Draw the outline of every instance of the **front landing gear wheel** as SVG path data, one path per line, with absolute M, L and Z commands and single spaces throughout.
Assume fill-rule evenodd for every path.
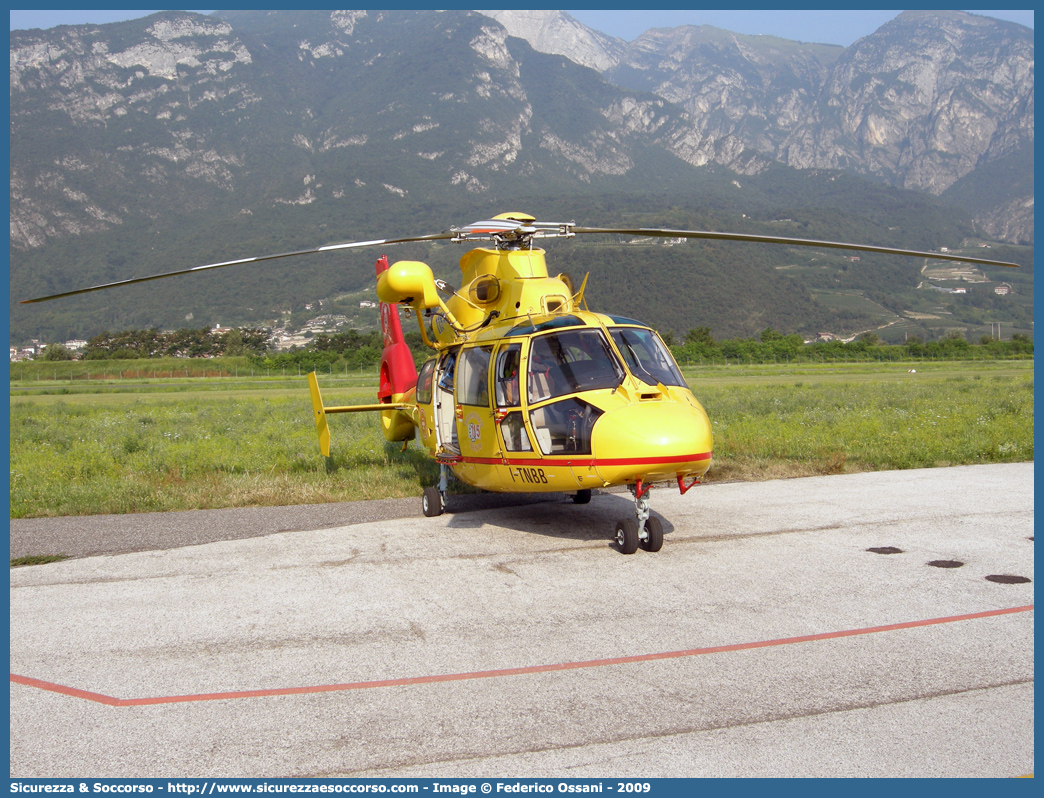
M 573 497 L 573 502 L 580 505 L 586 504 L 591 501 L 592 493 L 592 489 L 580 489 Z
M 618 550 L 624 554 L 632 554 L 636 552 L 639 543 L 638 534 L 638 525 L 636 520 L 632 519 L 623 519 L 617 523 L 616 528 L 615 540 Z
M 429 487 L 424 489 L 422 499 L 422 504 L 423 514 L 427 517 L 433 517 L 441 515 L 444 511 L 444 505 L 442 496 L 437 487 Z
M 662 548 L 663 542 L 663 530 L 661 520 L 655 516 L 651 516 L 645 521 L 646 538 L 639 540 L 639 544 L 642 549 L 649 552 L 657 552 Z

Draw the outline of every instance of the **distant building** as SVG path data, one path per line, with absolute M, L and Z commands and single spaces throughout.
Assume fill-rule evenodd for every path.
M 998 295 L 1008 295 L 1011 291 L 1011 286 L 1007 284 L 1002 284 L 994 287 L 994 293 Z
M 305 347 L 310 341 L 310 339 L 301 334 L 281 334 L 276 337 L 272 344 L 274 349 L 278 351 L 285 351 L 295 347 Z

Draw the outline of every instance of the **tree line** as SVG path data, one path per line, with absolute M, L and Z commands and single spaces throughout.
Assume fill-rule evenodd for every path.
M 260 327 L 219 331 L 202 328 L 163 332 L 153 329 L 98 334 L 88 342 L 80 358 L 86 360 L 186 357 L 246 356 L 253 367 L 271 369 L 292 368 L 324 370 L 346 367 L 355 370 L 377 366 L 384 345 L 380 331 L 361 332 L 353 329 L 338 333 L 316 335 L 306 347 L 278 353 L 271 348 L 271 334 Z M 956 330 L 937 340 L 927 342 L 912 336 L 901 345 L 885 345 L 875 333 L 867 333 L 852 341 L 828 340 L 806 344 L 801 335 L 785 335 L 769 327 L 754 338 L 715 339 L 709 327 L 700 326 L 679 337 L 670 329 L 661 334 L 677 360 L 682 364 L 733 359 L 745 362 L 783 362 L 801 359 L 894 360 L 929 358 L 949 359 L 1022 357 L 1034 355 L 1033 340 L 1018 332 L 1005 342 L 985 336 L 973 344 Z M 404 333 L 417 366 L 432 354 L 416 331 Z M 50 344 L 37 360 L 72 360 L 76 356 L 61 344 Z
M 242 328 L 220 331 L 202 327 L 163 332 L 155 328 L 140 330 L 128 330 L 117 333 L 104 332 L 90 339 L 79 356 L 60 343 L 49 344 L 36 359 L 50 361 L 81 359 L 85 360 L 144 359 L 169 357 L 204 358 L 227 356 L 246 356 L 250 364 L 259 368 L 301 367 L 307 369 L 348 366 L 352 370 L 378 365 L 383 347 L 382 335 L 379 331 L 361 332 L 353 329 L 333 334 L 319 333 L 303 348 L 294 347 L 284 352 L 274 351 L 271 333 L 263 328 Z M 404 337 L 419 365 L 429 353 L 418 332 L 407 332 Z
M 305 348 L 296 348 L 283 352 L 271 352 L 261 355 L 251 355 L 250 361 L 255 367 L 277 369 L 290 367 L 308 371 L 314 370 L 325 371 L 334 368 L 356 370 L 378 366 L 383 348 L 383 337 L 380 331 L 362 332 L 353 329 L 332 334 L 321 333 L 315 336 Z M 406 332 L 404 337 L 414 357 L 415 364 L 419 366 L 431 353 L 417 332 Z
M 264 354 L 268 349 L 271 337 L 269 332 L 261 328 L 241 328 L 219 331 L 206 327 L 196 329 L 189 328 L 172 331 L 161 331 L 155 328 L 140 330 L 128 330 L 116 333 L 103 332 L 88 341 L 79 358 L 85 360 L 158 358 L 163 357 L 184 357 L 191 358 Z M 75 359 L 72 353 L 61 344 L 51 344 L 43 351 L 43 360 Z
M 975 345 L 958 331 L 953 331 L 938 340 L 926 342 L 915 336 L 909 337 L 903 344 L 891 345 L 883 343 L 875 333 L 866 333 L 851 341 L 825 340 L 806 344 L 800 335 L 785 335 L 769 327 L 752 339 L 731 339 L 716 341 L 708 327 L 699 327 L 688 331 L 680 342 L 671 331 L 662 335 L 675 357 L 682 364 L 731 359 L 755 363 L 837 359 L 852 360 L 960 359 L 1018 357 L 1033 356 L 1034 342 L 1026 335 L 1017 332 L 1006 342 L 983 335 Z

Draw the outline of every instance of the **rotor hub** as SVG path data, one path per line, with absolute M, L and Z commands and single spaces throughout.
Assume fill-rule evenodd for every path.
M 451 228 L 453 242 L 468 242 L 483 241 L 492 242 L 497 250 L 509 250 L 532 249 L 533 238 L 570 238 L 574 236 L 575 222 L 564 223 L 536 222 L 530 216 L 523 219 L 499 218 Z

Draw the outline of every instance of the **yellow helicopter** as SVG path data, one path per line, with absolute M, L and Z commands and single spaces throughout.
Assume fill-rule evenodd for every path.
M 1017 264 L 951 254 L 817 240 L 706 231 L 581 227 L 573 223 L 547 223 L 525 213 L 509 213 L 433 235 L 345 243 L 286 253 L 235 260 L 100 285 L 29 300 L 35 302 L 222 267 L 314 253 L 418 241 L 489 242 L 464 254 L 460 262 L 462 285 L 458 291 L 435 277 L 426 263 L 377 260 L 377 291 L 384 342 L 376 405 L 325 406 L 314 371 L 308 378 L 321 452 L 330 456 L 329 414 L 377 411 L 385 439 L 405 444 L 417 437 L 440 465 L 439 484 L 423 490 L 423 513 L 430 517 L 444 513 L 450 473 L 466 484 L 494 492 L 566 492 L 579 504 L 589 503 L 594 489 L 627 485 L 634 500 L 635 514 L 616 523 L 614 538 L 619 552 L 659 551 L 663 544 L 662 522 L 650 512 L 650 485 L 673 480 L 682 494 L 700 482 L 712 463 L 711 423 L 658 334 L 641 321 L 588 310 L 584 297 L 587 277 L 577 290 L 566 275 L 549 276 L 543 250 L 532 245 L 536 239 L 601 234 L 742 241 L 857 250 L 1013 267 Z M 422 339 L 434 352 L 418 371 L 400 325 L 399 307 L 416 316 Z

